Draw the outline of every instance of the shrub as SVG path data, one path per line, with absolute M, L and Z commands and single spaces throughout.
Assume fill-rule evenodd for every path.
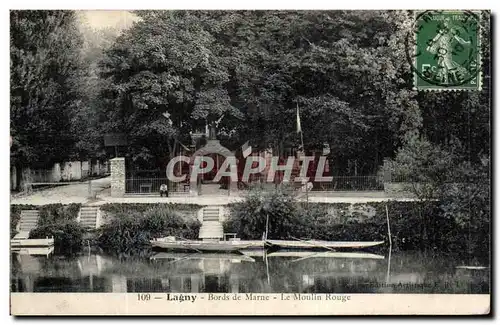
M 136 212 L 143 213 L 153 208 L 157 207 L 161 207 L 167 209 L 173 209 L 178 211 L 195 212 L 203 206 L 201 206 L 194 204 L 188 204 L 166 203 L 155 204 L 149 203 L 108 203 L 100 206 L 101 211 L 113 214 L 126 213 L 132 213 Z
M 298 235 L 293 231 L 297 228 L 300 221 L 297 217 L 297 205 L 292 196 L 286 193 L 277 191 L 268 193 L 257 190 L 251 190 L 243 202 L 236 203 L 230 206 L 230 215 L 228 219 L 224 224 L 224 228 L 231 232 L 236 232 L 243 239 L 260 239 L 266 228 L 266 222 L 268 218 L 268 238 L 279 239 L 288 239 L 293 235 Z
M 307 205 L 297 202 L 291 197 L 286 194 L 277 192 L 268 194 L 251 191 L 244 201 L 230 206 L 230 216 L 224 224 L 224 232 L 235 232 L 243 239 L 260 239 L 265 229 L 266 218 L 269 214 L 269 239 L 286 239 L 290 240 L 294 238 L 336 241 L 362 241 L 383 240 L 389 242 L 387 225 L 386 204 L 389 215 L 393 250 L 408 250 L 412 249 L 427 250 L 437 250 L 450 253 L 458 252 L 462 255 L 471 253 L 471 245 L 474 245 L 473 256 L 480 255 L 488 251 L 487 229 L 480 229 L 469 234 L 455 219 L 446 215 L 442 210 L 440 202 L 403 202 L 395 201 L 364 204 L 319 204 L 311 203 Z
M 40 217 L 38 221 L 38 227 L 55 224 L 63 224 L 69 221 L 76 221 L 81 204 L 71 204 L 67 205 L 57 204 L 49 204 L 47 205 L 38 206 L 30 205 L 11 205 L 11 214 L 10 218 L 11 224 L 11 239 L 17 233 L 15 229 L 20 219 L 20 215 L 22 210 L 29 210 L 34 209 L 40 211 Z
M 150 247 L 149 241 L 155 237 L 174 236 L 190 239 L 196 239 L 201 225 L 198 220 L 188 219 L 183 218 L 183 216 L 172 209 L 161 206 L 157 206 L 144 211 L 143 213 L 135 212 L 118 213 L 110 223 L 105 225 L 99 230 L 100 234 L 98 241 L 100 246 L 104 249 L 111 252 L 128 255 L 135 255 Z
M 66 223 L 70 221 L 76 221 L 81 204 L 72 203 L 68 205 L 56 204 L 52 204 L 44 205 L 40 207 L 40 217 L 38 222 L 38 226 L 42 226 L 56 224 L 61 224 Z
M 83 242 L 83 236 L 85 231 L 80 225 L 73 221 L 70 221 L 65 223 L 49 224 L 35 228 L 29 233 L 29 238 L 41 238 L 54 237 L 54 243 L 56 247 L 60 250 L 64 252 L 71 252 L 80 250 Z

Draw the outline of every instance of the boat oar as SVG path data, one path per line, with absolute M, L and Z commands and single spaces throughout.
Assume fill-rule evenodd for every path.
M 300 241 L 311 244 L 321 247 L 322 247 L 331 251 L 335 252 L 335 250 L 329 247 L 322 245 L 309 241 L 300 239 L 293 237 L 291 237 L 292 239 Z

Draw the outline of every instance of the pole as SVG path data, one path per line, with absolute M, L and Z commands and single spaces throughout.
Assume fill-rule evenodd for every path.
M 391 235 L 390 222 L 389 217 L 387 203 L 385 207 L 386 211 L 386 214 L 387 224 L 389 240 L 390 249 L 392 249 L 392 240 Z
M 302 150 L 304 153 L 304 158 L 305 156 L 305 149 L 304 145 L 303 134 L 302 129 L 300 132 L 301 138 L 301 142 Z M 306 196 L 306 205 L 308 209 L 308 182 L 307 180 L 305 186 Z M 307 175 L 307 170 L 306 172 L 306 177 Z
M 300 115 L 299 111 L 298 100 L 297 101 L 297 131 L 300 132 L 301 140 L 302 151 L 304 152 L 304 157 L 305 155 L 305 149 L 304 144 L 303 133 L 302 128 L 300 124 Z M 308 182 L 307 180 L 305 186 L 306 196 L 306 206 L 308 209 Z M 307 177 L 307 173 L 306 171 L 306 175 Z
M 390 277 L 390 272 L 392 245 L 391 231 L 390 226 L 390 222 L 389 217 L 387 203 L 385 206 L 386 212 L 387 226 L 388 230 L 389 242 L 389 251 L 388 262 L 386 278 L 386 283 L 389 283 Z
M 265 240 L 267 240 L 268 236 L 268 231 L 269 219 L 269 215 L 267 212 L 266 217 L 266 227 L 265 236 Z

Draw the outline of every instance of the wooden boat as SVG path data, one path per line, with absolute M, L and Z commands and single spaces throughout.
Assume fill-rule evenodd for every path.
M 327 249 L 331 250 L 338 249 L 357 249 L 371 247 L 383 244 L 385 241 L 330 241 L 308 240 L 293 241 L 289 240 L 266 240 L 265 242 L 266 246 L 271 248 L 286 249 Z
M 245 249 L 251 248 L 252 244 L 247 243 L 239 241 L 205 241 L 185 240 L 179 241 L 163 240 L 152 240 L 150 241 L 153 248 L 160 249 L 178 251 L 184 251 L 207 252 L 224 252 L 239 253 L 240 250 Z
M 489 268 L 486 266 L 457 266 L 456 269 L 474 270 L 485 270 Z
M 149 258 L 152 260 L 156 260 L 167 259 L 176 261 L 183 260 L 225 260 L 243 262 L 255 262 L 255 259 L 249 256 L 245 255 L 240 255 L 221 253 L 189 253 L 163 252 L 159 252 Z
M 309 258 L 328 258 L 351 259 L 384 259 L 384 256 L 370 253 L 358 252 L 341 252 L 323 251 L 319 252 L 303 251 L 278 251 L 267 254 L 268 257 L 297 257 L 302 259 Z

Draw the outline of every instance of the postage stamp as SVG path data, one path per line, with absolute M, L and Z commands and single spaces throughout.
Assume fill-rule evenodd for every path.
M 432 10 L 417 13 L 415 20 L 414 39 L 414 46 L 406 50 L 414 52 L 411 61 L 415 88 L 419 90 L 436 90 L 440 91 L 447 90 L 481 90 L 481 69 L 480 12 L 474 11 L 445 11 Z

